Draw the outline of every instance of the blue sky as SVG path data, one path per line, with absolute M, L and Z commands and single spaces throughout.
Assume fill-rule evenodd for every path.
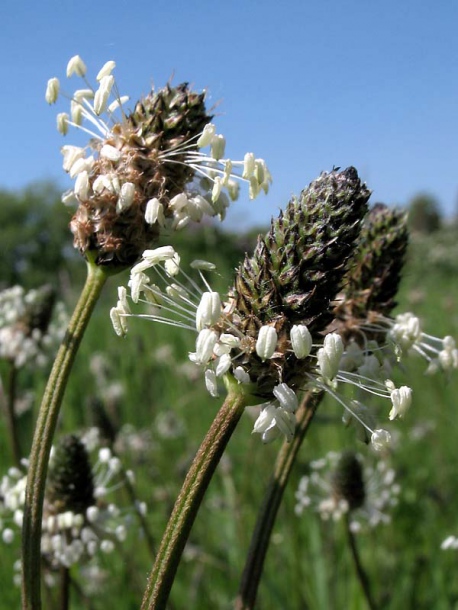
M 68 109 L 62 105 L 48 107 L 44 99 L 45 84 L 52 75 L 64 81 L 67 59 L 78 53 L 83 57 L 93 81 L 99 68 L 109 59 L 117 61 L 116 78 L 122 94 L 129 94 L 133 100 L 148 92 L 151 85 L 163 86 L 173 74 L 173 83 L 189 81 L 198 89 L 207 88 L 209 105 L 218 102 L 217 130 L 227 137 L 227 155 L 240 159 L 247 150 L 266 159 L 275 181 L 268 196 L 249 202 L 247 196 L 235 203 L 227 218 L 232 226 L 263 224 L 318 174 L 335 166 L 354 165 L 374 192 L 372 200 L 404 205 L 418 191 L 427 191 L 437 197 L 445 214 L 454 212 L 458 196 L 458 2 L 450 0 L 319 1 L 237 0 L 229 1 L 139 0 L 135 2 L 98 0 L 26 2 L 3 0 L 1 7 L 0 68 L 4 92 L 0 100 L 3 153 L 0 187 L 18 189 L 38 179 L 53 178 L 68 186 L 61 164 L 60 146 L 76 141 L 71 132 L 64 139 L 55 129 L 55 113 Z M 73 80 L 62 84 L 70 93 L 79 85 Z

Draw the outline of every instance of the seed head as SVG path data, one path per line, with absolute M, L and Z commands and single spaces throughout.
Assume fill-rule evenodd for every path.
M 278 337 L 276 353 L 267 363 L 256 353 L 250 353 L 240 360 L 240 364 L 246 364 L 250 377 L 257 379 L 262 392 L 270 393 L 274 384 L 283 381 L 293 388 L 298 387 L 304 375 L 304 367 L 310 366 L 308 361 L 301 362 L 289 351 L 291 331 L 295 325 L 305 325 L 312 338 L 322 332 L 333 317 L 332 301 L 340 288 L 347 269 L 347 261 L 352 254 L 359 234 L 362 219 L 366 212 L 370 191 L 360 180 L 356 170 L 351 167 L 341 172 L 336 170 L 322 174 L 303 191 L 299 198 L 293 198 L 279 218 L 272 221 L 270 230 L 266 237 L 259 237 L 253 257 L 247 256 L 237 272 L 233 289 L 234 309 L 237 313 L 239 329 L 246 335 L 256 337 L 261 328 L 267 326 L 275 330 Z
M 89 507 L 95 504 L 93 475 L 88 453 L 83 443 L 74 435 L 68 435 L 63 437 L 55 449 L 48 477 L 48 485 L 47 496 L 49 503 L 55 513 L 62 513 L 69 511 L 78 514 L 84 514 Z

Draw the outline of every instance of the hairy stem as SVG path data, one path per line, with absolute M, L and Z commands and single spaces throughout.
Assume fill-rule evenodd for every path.
M 362 564 L 357 545 L 355 536 L 350 526 L 350 516 L 348 512 L 345 517 L 345 525 L 347 537 L 351 552 L 353 561 L 359 582 L 360 582 L 362 590 L 368 606 L 372 610 L 377 610 L 377 605 L 374 600 L 372 595 L 368 576 Z
M 157 556 L 148 581 L 141 608 L 145 610 L 165 610 L 169 595 L 182 553 L 206 490 L 229 440 L 241 416 L 246 405 L 246 398 L 236 383 L 229 387 L 229 393 L 224 403 L 216 416 L 199 449 L 188 472 L 164 533 Z
M 308 393 L 303 399 L 299 408 L 296 413 L 297 427 L 294 439 L 290 443 L 284 442 L 276 461 L 273 474 L 264 497 L 252 537 L 242 577 L 238 595 L 235 604 L 235 610 L 252 610 L 254 606 L 266 555 L 276 517 L 294 462 L 314 415 L 324 393 Z
M 39 610 L 41 606 L 40 585 L 40 554 L 41 528 L 44 494 L 49 457 L 62 401 L 73 363 L 82 338 L 96 303 L 108 276 L 101 268 L 88 265 L 88 273 L 85 284 L 67 329 L 66 334 L 59 349 L 50 374 L 39 411 L 31 449 L 23 523 L 22 551 L 23 573 L 22 596 L 22 606 L 24 610 Z

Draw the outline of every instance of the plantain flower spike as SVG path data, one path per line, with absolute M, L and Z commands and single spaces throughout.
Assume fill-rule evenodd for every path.
M 91 138 L 85 147 L 66 145 L 62 147 L 64 170 L 75 180 L 74 187 L 63 196 L 64 203 L 76 204 L 77 208 L 70 224 L 75 246 L 88 260 L 114 271 L 131 266 L 139 259 L 143 251 L 156 241 L 162 229 L 170 231 L 183 229 L 190 221 L 198 222 L 206 215 L 224 218 L 231 200 L 237 200 L 240 180 L 247 184 L 252 199 L 262 191 L 267 192 L 272 179 L 264 160 L 251 156 L 252 163 L 224 158 L 225 138 L 217 132 L 205 104 L 205 92 L 196 93 L 185 83 L 175 86 L 168 84 L 162 89 L 152 91 L 135 105 L 132 112 L 125 110 L 129 97 L 119 94 L 113 74 L 116 62 L 108 61 L 97 74 L 98 88 L 92 88 L 86 76 L 86 66 L 78 55 L 68 63 L 67 76 L 83 78 L 84 88 L 76 90 L 70 98 L 70 113 L 58 113 L 57 128 L 65 136 L 70 125 L 87 133 Z M 48 82 L 45 98 L 53 104 L 62 91 L 58 79 L 54 78 Z
M 336 310 L 336 317 L 346 322 L 350 333 L 352 325 L 359 327 L 363 321 L 390 315 L 396 304 L 395 297 L 397 293 L 405 260 L 409 237 L 407 225 L 407 215 L 403 212 L 388 207 L 382 204 L 377 204 L 371 208 L 364 223 L 346 280 L 343 293 L 340 298 Z
M 370 191 L 359 179 L 356 169 L 350 167 L 345 170 L 323 173 L 304 190 L 298 198 L 293 198 L 279 218 L 272 221 L 271 228 L 266 237 L 259 237 L 253 257 L 247 256 L 237 272 L 232 295 L 237 326 L 244 336 L 255 338 L 264 326 L 274 329 L 277 335 L 276 351 L 266 363 L 254 352 L 248 350 L 236 360 L 257 383 L 257 392 L 262 398 L 270 395 L 274 386 L 282 381 L 295 390 L 304 385 L 304 372 L 310 369 L 312 358 L 305 358 L 294 348 L 299 332 L 303 333 L 306 347 L 310 344 L 309 334 L 313 342 L 317 342 L 333 317 L 332 302 L 340 288 L 347 269 L 346 264 L 353 251 L 367 207 Z M 298 326 L 307 330 L 303 331 L 298 331 Z

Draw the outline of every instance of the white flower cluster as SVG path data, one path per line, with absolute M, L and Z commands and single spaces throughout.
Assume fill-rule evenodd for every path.
M 116 65 L 114 61 L 107 61 L 97 75 L 98 88 L 92 88 L 86 77 L 87 68 L 80 56 L 73 56 L 67 65 L 67 78 L 76 75 L 84 80 L 84 88 L 76 90 L 70 98 L 70 113 L 58 113 L 57 118 L 57 128 L 65 136 L 70 126 L 80 129 L 92 138 L 86 147 L 68 145 L 62 146 L 63 168 L 75 182 L 74 188 L 64 193 L 63 200 L 66 204 L 76 203 L 107 191 L 117 197 L 116 213 L 121 213 L 132 205 L 137 195 L 137 186 L 132 182 L 121 180 L 116 168 L 133 154 L 131 148 L 122 136 L 127 121 L 124 106 L 129 100 L 129 96 L 120 96 L 112 73 Z M 264 160 L 255 157 L 253 153 L 247 153 L 242 162 L 224 158 L 225 137 L 217 132 L 214 124 L 207 124 L 201 133 L 193 139 L 167 150 L 157 151 L 156 162 L 184 165 L 192 169 L 195 180 L 187 185 L 186 191 L 173 197 L 167 207 L 167 215 L 162 201 L 156 198 L 149 199 L 146 204 L 145 219 L 148 224 L 158 224 L 177 231 L 192 221 L 199 222 L 204 215 L 217 216 L 222 220 L 230 203 L 238 198 L 240 180 L 249 184 L 249 195 L 252 200 L 263 190 L 267 194 L 272 178 Z M 50 105 L 56 102 L 60 92 L 60 82 L 56 77 L 48 81 L 45 98 Z M 92 181 L 91 172 L 98 158 L 102 158 L 111 169 L 99 175 Z M 208 154 L 199 150 L 209 148 Z
M 432 374 L 438 371 L 448 372 L 454 369 L 458 369 L 458 352 L 455 341 L 451 336 L 447 336 L 442 339 L 427 334 L 422 331 L 420 320 L 413 314 L 409 312 L 397 315 L 392 325 L 389 335 L 393 342 L 401 349 L 403 353 L 416 353 L 423 357 L 429 364 L 426 373 Z
M 98 452 L 98 458 L 93 467 L 94 493 L 95 503 L 82 514 L 71 511 L 59 512 L 45 498 L 42 527 L 41 552 L 51 568 L 56 568 L 60 566 L 68 567 L 91 558 L 100 552 L 109 553 L 113 551 L 116 544 L 125 540 L 128 526 L 131 520 L 130 511 L 123 511 L 115 504 L 106 500 L 110 493 L 122 484 L 120 476 L 121 465 L 119 459 L 113 455 L 109 449 L 101 448 Z M 10 468 L 7 475 L 3 476 L 0 486 L 0 527 L 3 543 L 11 544 L 22 527 L 26 482 L 27 476 L 24 471 L 17 468 Z M 94 447 L 94 434 L 88 436 L 88 444 Z M 146 512 L 146 505 L 141 504 L 135 509 Z M 25 459 L 23 465 L 25 470 L 28 465 Z M 128 476 L 132 478 L 134 473 L 129 472 Z
M 30 313 L 40 301 L 40 290 L 25 291 L 23 287 L 17 285 L 0 292 L 0 359 L 8 360 L 17 368 L 21 368 L 27 365 L 44 366 L 48 361 L 49 356 L 63 338 L 67 326 L 68 320 L 62 303 L 58 303 L 55 307 L 52 321 L 44 331 L 29 322 Z
M 299 516 L 306 510 L 312 510 L 320 515 L 321 519 L 338 521 L 346 514 L 350 512 L 350 529 L 356 533 L 368 528 L 373 528 L 381 524 L 389 523 L 391 519 L 388 511 L 397 504 L 400 491 L 400 487 L 395 481 L 395 473 L 385 460 L 378 460 L 375 467 L 365 463 L 363 467 L 364 501 L 362 506 L 350 511 L 348 500 L 338 493 L 333 478 L 341 456 L 341 453 L 329 452 L 325 457 L 310 463 L 310 473 L 301 478 L 295 495 L 296 499 L 295 513 Z M 360 455 L 356 457 L 361 463 L 363 459 Z
M 141 317 L 191 330 L 197 332 L 196 349 L 189 355 L 190 360 L 204 369 L 206 386 L 211 396 L 218 397 L 218 383 L 226 374 L 230 374 L 240 383 L 253 385 L 246 390 L 256 393 L 256 380 L 250 379 L 250 371 L 239 362 L 244 354 L 256 353 L 263 362 L 279 356 L 278 337 L 274 326 L 266 325 L 261 327 L 256 338 L 245 336 L 234 322 L 236 315 L 233 301 L 223 302 L 219 294 L 212 290 L 202 273 L 203 270 L 213 270 L 214 266 L 204 261 L 195 261 L 190 265 L 199 271 L 205 290 L 180 269 L 180 257 L 170 245 L 144 252 L 142 261 L 132 268 L 129 284 L 131 302 L 153 305 L 153 313 L 132 315 L 126 288 L 120 286 L 118 304 L 109 312 L 116 334 L 123 336 L 127 331 L 128 316 Z M 344 408 L 348 415 L 362 425 L 377 450 L 381 450 L 390 444 L 390 434 L 384 429 L 375 429 L 371 419 L 363 415 L 363 405 L 358 401 L 350 401 L 337 393 L 338 384 L 352 384 L 360 392 L 370 393 L 391 401 L 390 419 L 404 416 L 411 404 L 412 392 L 408 386 L 397 388 L 388 377 L 388 362 L 377 345 L 368 345 L 364 350 L 352 342 L 346 349 L 339 333 L 330 333 L 318 344 L 313 344 L 311 335 L 305 324 L 292 326 L 290 333 L 290 350 L 298 360 L 313 358 L 317 361 L 311 367 L 312 372 L 304 382 L 304 388 L 323 390 L 332 395 Z M 272 390 L 272 399 L 260 405 L 261 410 L 252 431 L 261 434 L 263 442 L 269 442 L 281 434 L 289 441 L 293 438 L 296 423 L 295 414 L 298 404 L 296 392 L 281 380 Z M 147 269 L 153 269 L 164 288 L 152 282 L 146 273 Z

